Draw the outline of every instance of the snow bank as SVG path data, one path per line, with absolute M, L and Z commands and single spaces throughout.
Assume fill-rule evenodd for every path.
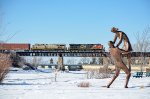
M 86 73 L 82 71 L 77 72 L 61 73 L 62 72 L 57 73 L 57 79 L 56 83 L 54 79 L 55 74 L 53 73 L 47 73 L 31 71 L 26 72 L 22 71 L 23 72 L 10 72 L 5 80 L 4 79 L 3 85 L 0 85 L 0 99 L 86 99 L 136 99 L 149 99 L 150 97 L 150 77 L 136 78 L 131 77 L 130 81 L 129 82 L 129 88 L 127 89 L 124 88 L 125 78 L 125 74 L 122 74 L 117 78 L 109 89 L 102 86 L 108 85 L 107 84 L 111 78 L 103 79 L 86 79 Z M 84 87 L 78 87 L 78 84 L 83 81 L 88 82 L 89 82 L 90 86 L 88 87 L 82 88 Z

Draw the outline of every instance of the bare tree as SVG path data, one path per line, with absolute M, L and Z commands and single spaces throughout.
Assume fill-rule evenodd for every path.
M 79 63 L 84 64 L 89 64 L 90 63 L 90 59 L 86 57 L 84 57 L 80 59 Z
M 2 41 L 2 37 L 6 31 L 6 26 L 4 26 L 3 21 L 3 14 L 0 10 L 0 38 L 1 36 L 0 42 L 4 42 Z
M 67 64 L 75 64 L 76 63 L 76 59 L 70 58 L 72 59 L 68 59 L 67 62 Z
M 0 53 L 0 84 L 2 82 L 9 70 L 9 68 L 11 65 L 10 55 L 6 54 L 4 54 Z M 2 23 L 2 15 L 0 11 L 0 41 L 2 41 L 1 37 L 2 37 L 4 29 L 3 30 Z
M 9 68 L 11 65 L 11 61 L 9 57 L 11 56 L 8 54 L 4 54 L 0 53 L 0 84 L 2 82 L 9 70 Z
M 97 60 L 96 57 L 92 57 L 92 59 L 90 63 L 91 64 L 97 64 Z
M 108 69 L 108 67 L 110 63 L 109 64 L 110 60 L 109 57 L 103 57 L 103 68 Z
M 145 65 L 145 58 L 142 52 L 146 52 L 150 51 L 150 27 L 149 26 L 145 29 L 144 30 L 144 31 L 140 33 L 139 32 L 135 34 L 136 42 L 133 47 L 135 52 L 141 52 L 140 55 L 139 59 L 138 60 L 140 61 L 141 67 L 140 65 L 141 71 L 143 71 L 142 67 L 143 69 L 143 65 Z
M 103 58 L 101 57 L 99 57 L 97 61 L 99 62 L 97 63 L 103 65 Z
M 34 66 L 37 66 L 43 63 L 43 61 L 42 57 L 33 57 L 33 58 L 30 63 Z

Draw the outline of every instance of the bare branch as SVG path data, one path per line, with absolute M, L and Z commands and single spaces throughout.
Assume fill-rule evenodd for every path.
M 140 34 L 138 31 L 135 35 L 135 37 L 137 41 L 136 40 L 136 44 L 134 44 L 134 49 L 135 51 L 144 52 L 148 51 L 150 46 L 150 27 L 148 27 Z

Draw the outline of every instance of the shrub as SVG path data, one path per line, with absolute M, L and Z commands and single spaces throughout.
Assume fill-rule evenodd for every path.
M 7 72 L 8 74 L 9 68 L 11 65 L 10 55 L 8 54 L 1 54 L 0 52 L 0 84 L 6 76 Z
M 111 76 L 111 70 L 106 68 L 102 68 L 98 69 L 88 69 L 84 71 L 87 71 L 87 78 L 89 79 L 96 78 L 94 79 L 99 79 L 110 78 Z
M 76 86 L 81 87 L 89 87 L 90 85 L 90 83 L 85 81 L 81 82 Z
M 11 53 L 10 57 L 12 61 L 12 66 L 14 67 L 18 67 L 19 68 L 23 66 L 25 60 L 21 57 L 18 55 L 14 53 Z

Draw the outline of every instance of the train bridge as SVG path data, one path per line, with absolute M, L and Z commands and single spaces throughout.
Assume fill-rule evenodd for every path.
M 110 55 L 109 54 L 109 52 L 100 52 L 86 51 L 79 52 L 65 51 L 57 52 L 59 51 L 17 51 L 16 54 L 18 54 L 20 56 L 59 56 L 59 54 L 62 54 L 63 57 L 102 57 Z M 150 52 L 132 52 L 131 55 L 133 57 L 150 57 Z

